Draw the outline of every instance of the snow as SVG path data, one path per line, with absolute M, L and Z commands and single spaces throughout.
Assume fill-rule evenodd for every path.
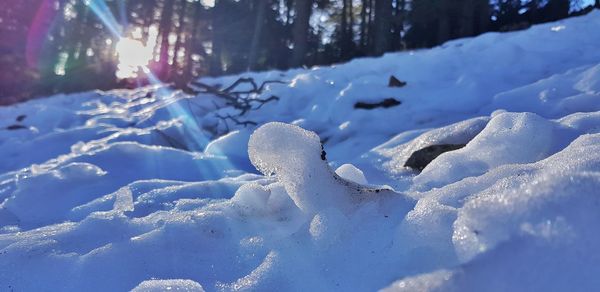
M 205 291 L 374 291 L 588 291 L 600 286 L 600 238 L 595 231 L 600 227 L 600 115 L 600 12 L 594 11 L 589 15 L 537 26 L 522 32 L 484 34 L 475 38 L 451 41 L 437 48 L 361 59 L 329 67 L 243 74 L 259 82 L 279 79 L 251 98 L 280 97 L 241 118 L 257 124 L 246 128 L 217 118 L 236 111 L 208 93 L 191 96 L 158 85 L 138 89 L 58 95 L 0 109 L 0 290 L 17 291 L 83 291 Z M 460 149 L 440 154 L 420 172 L 403 166 L 412 153 L 426 147 L 440 144 L 466 145 Z M 368 110 L 353 108 L 356 102 L 377 103 L 392 96 L 403 103 L 393 107 Z M 209 84 L 232 84 L 239 76 L 202 79 Z M 408 83 L 404 88 L 387 87 L 390 75 Z
M 176 280 L 148 280 L 143 282 L 132 290 L 134 292 L 152 292 L 171 291 L 194 292 L 203 292 L 205 291 L 200 284 L 191 280 L 184 280 L 178 279 Z
M 355 166 L 351 164 L 345 164 L 338 167 L 335 171 L 335 173 L 342 178 L 349 181 L 362 185 L 367 185 L 368 183 L 367 179 L 365 177 L 363 172 Z

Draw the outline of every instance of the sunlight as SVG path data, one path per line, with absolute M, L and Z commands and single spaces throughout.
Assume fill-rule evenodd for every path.
M 215 5 L 215 1 L 213 0 L 201 0 L 202 5 L 204 5 L 206 7 L 214 7 Z
M 118 57 L 118 69 L 116 74 L 119 79 L 132 78 L 137 77 L 141 68 L 147 66 L 153 58 L 153 52 L 152 48 L 146 46 L 140 41 L 128 38 L 121 38 L 116 46 L 116 50 Z

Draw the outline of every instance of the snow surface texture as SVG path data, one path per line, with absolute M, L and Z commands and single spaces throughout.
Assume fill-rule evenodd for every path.
M 165 291 L 198 292 L 203 292 L 205 291 L 200 284 L 190 280 L 149 280 L 143 282 L 132 290 L 132 292 L 161 292 Z
M 591 291 L 600 286 L 600 176 L 600 33 L 600 11 L 586 16 L 535 26 L 525 32 L 490 33 L 471 39 L 456 40 L 430 50 L 385 55 L 377 59 L 361 59 L 333 67 L 247 74 L 258 82 L 277 79 L 287 84 L 271 83 L 258 98 L 280 97 L 243 117 L 259 124 L 249 129 L 217 119 L 233 111 L 217 98 L 206 94 L 191 97 L 158 85 L 133 91 L 90 92 L 35 100 L 0 110 L 0 291 L 239 291 L 559 291 Z M 466 144 L 465 148 L 441 154 L 420 173 L 402 166 L 414 151 L 436 144 Z M 386 109 L 353 109 L 356 102 L 376 103 L 393 96 L 403 104 Z M 386 87 L 390 74 L 409 83 L 405 88 Z M 230 84 L 240 76 L 202 80 L 210 84 Z M 215 136 L 227 128 L 231 131 L 223 137 Z M 18 124 L 22 129 L 8 130 Z

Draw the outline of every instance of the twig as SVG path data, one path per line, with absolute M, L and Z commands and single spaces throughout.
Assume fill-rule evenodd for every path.
M 223 89 L 219 86 L 210 85 L 199 81 L 193 81 L 188 86 L 194 94 L 211 94 L 224 100 L 226 108 L 228 105 L 239 112 L 239 113 L 223 115 L 215 114 L 215 116 L 225 124 L 226 131 L 229 132 L 229 125 L 228 121 L 231 121 L 237 125 L 246 126 L 258 125 L 253 121 L 242 121 L 241 117 L 245 115 L 250 111 L 260 109 L 267 103 L 280 100 L 280 98 L 274 95 L 267 98 L 260 98 L 257 96 L 262 95 L 268 84 L 286 84 L 286 82 L 277 80 L 266 80 L 259 85 L 252 77 L 247 78 L 240 78 L 228 86 Z M 235 90 L 244 84 L 248 84 L 251 88 L 247 90 Z M 219 108 L 215 102 L 215 109 Z

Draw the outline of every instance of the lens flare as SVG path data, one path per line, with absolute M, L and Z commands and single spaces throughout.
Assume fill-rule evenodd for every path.
M 121 36 L 121 27 L 118 23 L 104 0 L 85 0 L 85 3 L 94 13 L 102 22 L 114 36 Z
M 116 46 L 116 50 L 118 57 L 118 70 L 116 74 L 118 78 L 122 79 L 127 78 L 133 78 L 138 77 L 138 74 L 143 67 L 148 66 L 153 57 L 153 48 L 146 46 L 140 41 L 128 38 L 121 38 Z
M 195 151 L 202 151 L 210 141 L 204 130 L 200 126 L 194 116 L 194 114 L 190 109 L 183 106 L 184 102 L 180 91 L 173 90 L 156 77 L 150 69 L 149 66 L 154 57 L 154 51 L 158 34 L 158 29 L 154 26 L 149 27 L 149 35 L 146 46 L 138 40 L 123 36 L 122 27 L 127 25 L 118 23 L 106 4 L 104 0 L 85 0 L 87 4 L 96 15 L 105 25 L 118 40 L 115 49 L 119 60 L 117 78 L 131 78 L 142 76 L 148 79 L 149 83 L 158 87 L 154 95 L 162 101 L 166 109 L 171 117 L 178 118 L 183 124 L 186 132 L 182 136 L 187 137 L 186 145 Z M 225 157 L 222 161 L 216 161 L 203 170 L 207 172 L 215 172 L 219 173 L 224 169 L 231 169 L 233 165 L 229 159 Z M 210 4 L 214 5 L 214 0 L 203 0 Z M 112 44 L 112 40 L 107 38 L 107 45 Z M 122 16 L 122 20 L 127 18 Z

